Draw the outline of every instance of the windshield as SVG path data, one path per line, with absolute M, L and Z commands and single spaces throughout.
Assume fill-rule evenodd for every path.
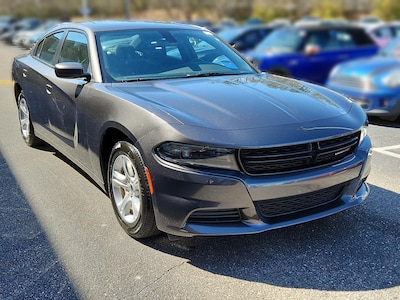
M 380 55 L 387 56 L 395 56 L 400 57 L 400 38 L 399 38 L 392 40 L 392 41 L 380 50 Z
M 269 35 L 260 43 L 258 45 L 255 49 L 255 51 L 264 52 L 279 52 L 288 53 L 297 52 L 299 49 L 303 39 L 305 35 L 304 31 L 294 28 L 288 27 L 290 28 L 285 28 L 279 29 L 274 31 Z
M 138 30 L 132 30 L 101 32 L 96 35 L 103 76 L 106 82 L 121 82 L 203 76 L 238 75 L 243 74 L 256 73 L 256 70 L 214 35 L 208 31 L 197 30 L 167 29 L 142 29 Z

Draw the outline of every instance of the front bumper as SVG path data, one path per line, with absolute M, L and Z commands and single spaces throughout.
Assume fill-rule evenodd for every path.
M 393 120 L 400 116 L 400 95 L 399 97 L 400 89 L 392 90 L 379 90 L 372 92 L 362 92 L 344 88 L 328 84 L 327 87 L 339 92 L 351 98 L 354 102 L 358 103 L 369 116 L 375 116 L 388 119 Z
M 355 154 L 338 164 L 316 169 L 311 171 L 275 176 L 250 177 L 243 174 L 193 170 L 166 163 L 156 158 L 158 164 L 161 165 L 162 171 L 152 175 L 155 192 L 153 196 L 154 209 L 158 228 L 167 233 L 180 236 L 251 234 L 301 223 L 330 215 L 361 203 L 369 195 L 369 189 L 365 181 L 371 170 L 371 142 L 368 137 L 363 140 Z M 302 208 L 301 204 L 296 208 L 294 213 L 281 213 L 275 216 L 268 215 L 269 204 L 299 204 L 314 198 L 314 194 L 321 198 L 323 202 L 316 202 Z M 322 199 L 329 194 L 333 199 Z

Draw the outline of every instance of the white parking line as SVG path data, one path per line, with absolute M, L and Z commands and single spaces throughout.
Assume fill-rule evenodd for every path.
M 393 145 L 395 146 L 390 146 L 378 148 L 373 148 L 373 152 L 374 151 L 400 159 L 400 154 L 391 151 L 389 150 L 393 150 L 400 149 L 400 145 Z

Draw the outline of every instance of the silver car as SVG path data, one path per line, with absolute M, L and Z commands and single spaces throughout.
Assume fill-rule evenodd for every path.
M 321 218 L 361 203 L 370 192 L 366 182 L 370 169 L 371 140 L 366 133 L 367 119 L 362 109 L 341 95 L 320 86 L 259 72 L 235 50 L 208 30 L 190 25 L 161 23 L 100 21 L 81 23 L 64 23 L 48 31 L 28 53 L 15 58 L 12 69 L 16 102 L 18 106 L 20 127 L 25 142 L 31 147 L 45 141 L 70 159 L 109 194 L 117 219 L 125 231 L 134 238 L 146 238 L 161 231 L 178 236 L 250 234 Z

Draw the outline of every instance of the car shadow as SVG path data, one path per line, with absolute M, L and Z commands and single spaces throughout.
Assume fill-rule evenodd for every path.
M 387 127 L 400 128 L 400 116 L 397 120 L 393 121 L 390 121 L 378 118 L 379 117 L 369 117 L 368 119 L 369 123 L 374 125 Z
M 370 197 L 362 205 L 329 217 L 295 226 L 271 231 L 260 234 L 243 236 L 185 238 L 171 243 L 165 235 L 141 241 L 146 245 L 172 255 L 186 258 L 192 265 L 212 273 L 244 280 L 269 284 L 282 287 L 311 289 L 331 291 L 364 291 L 389 288 L 400 285 L 400 229 L 399 222 L 400 208 L 399 195 L 372 185 Z
M 3 157 L 0 152 L 0 176 L 1 186 L 8 188 L 0 193 L 1 226 L 0 249 L 1 262 L 0 267 L 0 299 L 80 299 L 55 252 L 31 209 L 27 200 Z

